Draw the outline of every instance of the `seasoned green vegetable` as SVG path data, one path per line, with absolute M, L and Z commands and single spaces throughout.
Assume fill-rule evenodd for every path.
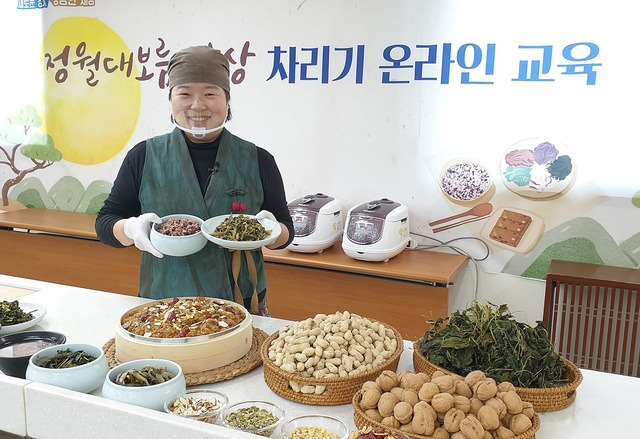
M 464 376 L 473 370 L 483 370 L 488 377 L 494 378 L 498 382 L 508 381 L 518 387 L 539 388 L 557 387 L 566 384 L 568 379 L 568 369 L 562 358 L 555 351 L 549 339 L 547 330 L 540 321 L 536 327 L 516 321 L 508 309 L 507 305 L 496 306 L 475 301 L 469 308 L 452 313 L 448 318 L 431 321 L 432 328 L 426 332 L 419 344 L 419 352 L 432 363 L 457 374 Z
M 261 223 L 257 219 L 248 217 L 244 215 L 233 216 L 231 213 L 224 221 L 217 226 L 213 234 L 214 237 L 230 241 L 259 241 L 265 239 L 272 233 L 263 227 Z
M 57 351 L 56 355 L 47 359 L 39 364 L 40 367 L 57 369 L 69 368 L 89 363 L 97 359 L 83 350 L 80 350 L 73 352 L 70 348 L 58 350 Z
M 167 371 L 165 366 L 144 365 L 140 370 L 132 368 L 121 373 L 116 377 L 115 382 L 117 384 L 128 387 L 142 387 L 160 384 L 174 378 L 174 375 Z
M 25 311 L 19 306 L 19 302 L 15 300 L 11 302 L 4 300 L 0 304 L 0 325 L 5 326 L 13 325 L 23 323 L 32 320 L 34 317 L 31 311 Z

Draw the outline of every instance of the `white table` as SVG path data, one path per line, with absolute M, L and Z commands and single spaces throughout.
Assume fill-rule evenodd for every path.
M 25 380 L 5 376 L 0 373 L 0 430 L 41 439 L 65 437 L 70 438 L 158 437 L 165 438 L 223 438 L 234 437 L 251 439 L 257 437 L 228 430 L 220 426 L 180 419 L 160 412 L 111 401 L 101 397 L 100 388 L 88 395 Z M 625 438 L 640 437 L 628 415 L 640 402 L 640 379 L 586 370 L 582 370 L 584 380 L 578 388 L 576 401 L 569 407 L 560 411 L 540 414 L 541 427 L 536 436 L 540 439 L 573 438 Z M 44 305 L 47 309 L 47 315 L 33 330 L 52 330 L 65 333 L 68 342 L 83 342 L 102 346 L 113 337 L 118 318 L 128 309 L 146 301 L 145 299 L 0 275 L 0 285 L 29 289 L 34 291 L 24 296 L 23 300 Z M 321 413 L 337 417 L 355 429 L 351 404 L 336 406 L 311 406 L 289 401 L 274 393 L 264 381 L 262 366 L 248 373 L 230 380 L 198 387 L 215 389 L 226 393 L 232 401 L 263 399 L 277 403 L 285 409 L 287 418 L 310 413 Z M 291 322 L 272 318 L 254 317 L 254 325 L 270 334 Z M 404 351 L 397 370 L 413 370 L 411 342 L 405 342 Z M 279 432 L 272 437 L 280 438 Z

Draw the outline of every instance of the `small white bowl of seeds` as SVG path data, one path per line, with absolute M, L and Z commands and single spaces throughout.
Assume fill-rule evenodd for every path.
M 267 401 L 244 401 L 228 406 L 223 412 L 221 416 L 222 426 L 265 437 L 270 437 L 278 427 L 282 424 L 285 415 L 284 410 L 277 405 Z
M 213 424 L 216 422 L 223 410 L 228 405 L 228 397 L 223 393 L 207 389 L 192 389 L 168 399 L 164 404 L 164 408 L 165 412 L 188 419 L 196 420 Z

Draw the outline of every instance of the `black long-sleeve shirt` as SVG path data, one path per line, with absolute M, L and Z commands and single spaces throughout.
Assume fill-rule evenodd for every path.
M 124 247 L 113 235 L 113 226 L 119 220 L 142 214 L 138 196 L 140 188 L 146 155 L 146 141 L 142 141 L 133 147 L 127 154 L 115 180 L 111 192 L 97 216 L 96 225 L 96 232 L 101 242 L 114 247 Z M 285 248 L 294 239 L 294 232 L 293 223 L 288 209 L 282 177 L 274 158 L 270 153 L 261 147 L 257 147 L 257 156 L 260 177 L 264 193 L 264 201 L 261 209 L 272 212 L 277 220 L 285 225 L 289 231 L 289 241 L 279 248 Z M 184 136 L 186 141 L 202 193 L 204 194 L 211 174 L 220 165 L 215 162 L 221 137 L 230 134 L 225 130 L 217 139 L 209 143 L 194 143 Z

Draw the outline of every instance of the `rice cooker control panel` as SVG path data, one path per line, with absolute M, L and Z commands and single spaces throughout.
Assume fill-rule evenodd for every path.
M 389 212 L 400 206 L 400 203 L 394 202 L 383 197 L 382 199 L 369 202 L 356 207 L 351 212 L 347 226 L 347 235 L 348 239 L 357 244 L 367 245 L 376 243 L 382 238 L 385 220 Z
M 318 214 L 320 209 L 329 202 L 335 199 L 321 193 L 311 195 L 307 195 L 301 198 L 295 200 L 287 205 L 293 221 L 295 237 L 302 237 L 311 235 L 315 230 L 318 218 Z

